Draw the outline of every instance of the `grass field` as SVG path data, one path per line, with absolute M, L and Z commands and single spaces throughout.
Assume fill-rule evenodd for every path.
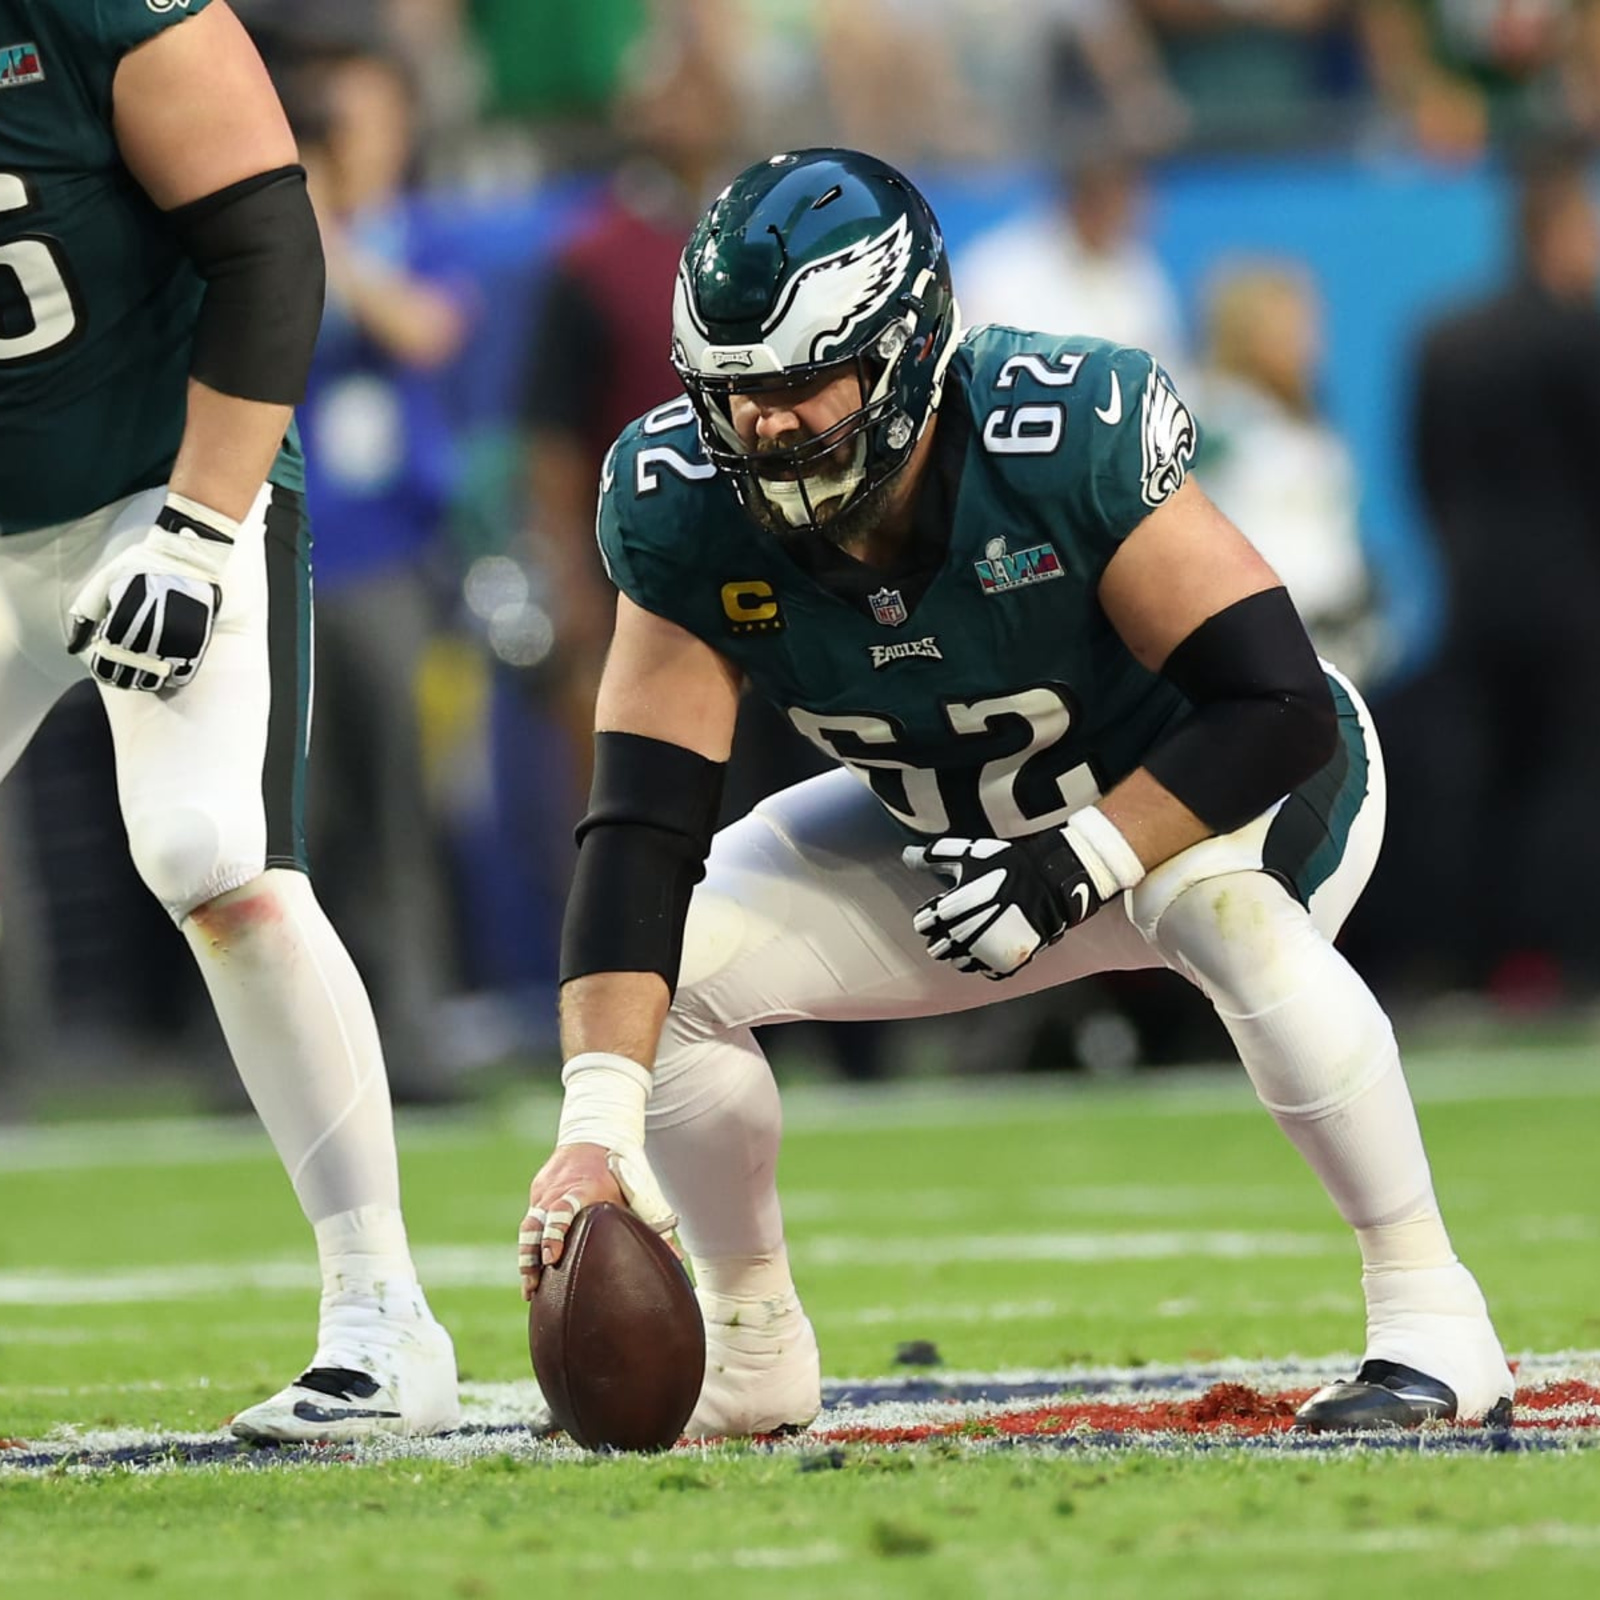
M 1355 1248 L 1313 1183 L 1234 1074 L 1160 1074 L 1115 1085 L 980 1080 L 856 1095 L 805 1087 L 790 1094 L 783 1177 L 797 1274 L 821 1339 L 830 1400 L 813 1436 L 790 1444 L 683 1449 L 657 1459 L 596 1459 L 529 1435 L 525 1323 L 514 1281 L 514 1235 L 527 1179 L 554 1129 L 554 1100 L 520 1098 L 401 1124 L 411 1230 L 434 1303 L 456 1336 L 472 1427 L 454 1440 L 370 1450 L 245 1451 L 219 1431 L 234 1410 L 278 1387 L 309 1354 L 316 1293 L 307 1235 L 262 1137 L 250 1122 L 69 1123 L 0 1133 L 0 1593 L 7 1595 L 456 1596 L 631 1596 L 661 1586 L 718 1594 L 1208 1596 L 1588 1596 L 1600 1593 L 1600 1213 L 1600 1044 L 1414 1052 L 1411 1065 L 1446 1213 L 1539 1407 L 1509 1434 L 1456 1429 L 1360 1449 L 1342 1441 L 1309 1449 L 1279 1431 L 1278 1402 L 1348 1368 L 1361 1336 Z M 909 1369 L 896 1355 L 914 1341 L 935 1346 L 941 1366 Z

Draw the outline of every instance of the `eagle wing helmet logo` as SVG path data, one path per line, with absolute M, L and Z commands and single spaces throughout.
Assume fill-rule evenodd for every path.
M 879 312 L 890 300 L 905 278 L 914 243 L 906 217 L 900 216 L 883 232 L 806 265 L 787 285 L 773 313 L 762 326 L 764 337 L 783 331 L 777 347 L 796 353 L 789 358 L 794 365 L 825 362 L 829 351 L 848 344 L 850 332 Z

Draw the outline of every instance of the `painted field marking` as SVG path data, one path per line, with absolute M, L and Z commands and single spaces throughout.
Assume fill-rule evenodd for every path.
M 1219 1183 L 1215 1185 L 1191 1184 L 1130 1183 L 1040 1186 L 1009 1196 L 1007 1202 L 1061 1222 L 1083 1217 L 1168 1218 L 1180 1221 L 1211 1210 L 1229 1217 L 1256 1212 L 1274 1217 L 1299 1204 L 1307 1207 L 1318 1198 L 1313 1186 Z M 780 1191 L 784 1216 L 790 1224 L 816 1225 L 871 1216 L 915 1217 L 922 1221 L 961 1219 L 971 1216 L 973 1207 L 971 1186 L 948 1185 L 937 1188 L 786 1188 Z
M 914 1266 L 992 1261 L 1092 1263 L 1207 1258 L 1315 1257 L 1346 1252 L 1343 1235 L 1219 1230 L 947 1236 L 889 1239 L 833 1235 L 792 1244 L 793 1259 L 805 1270 L 903 1265 Z M 0 1305 L 41 1307 L 203 1299 L 242 1291 L 301 1292 L 318 1286 L 315 1263 L 301 1257 L 276 1261 L 190 1263 L 109 1273 L 17 1269 L 0 1273 Z M 419 1248 L 414 1254 L 420 1278 L 431 1288 L 503 1289 L 514 1282 L 514 1256 L 508 1247 L 474 1245 Z
M 1074 1115 L 1137 1113 L 1160 1117 L 1239 1112 L 1262 1115 L 1240 1066 L 1215 1065 L 1165 1069 L 1112 1084 L 1071 1075 L 1048 1079 L 990 1074 L 968 1080 L 901 1081 L 879 1086 L 803 1084 L 784 1089 L 785 1125 L 797 1134 L 893 1128 L 965 1128 L 1030 1121 L 1070 1107 Z M 240 1161 L 272 1162 L 271 1148 L 253 1115 L 99 1121 L 0 1129 L 0 1174 L 103 1167 L 146 1167 L 225 1164 Z M 1600 1053 L 1579 1045 L 1547 1046 L 1497 1046 L 1492 1053 L 1454 1048 L 1406 1051 L 1407 1073 L 1414 1097 L 1423 1104 L 1549 1098 L 1600 1099 Z M 397 1120 L 403 1150 L 448 1149 L 506 1136 L 544 1141 L 554 1134 L 560 1097 L 535 1090 L 509 1108 L 401 1112 Z
M 943 1265 L 991 1261 L 1093 1263 L 1097 1262 L 1207 1258 L 1307 1257 L 1348 1253 L 1348 1244 L 1343 1235 L 1229 1230 L 1193 1231 L 1164 1230 L 1108 1233 L 1072 1232 L 891 1238 L 830 1235 L 791 1243 L 791 1254 L 805 1268 Z
M 991 1374 L 957 1373 L 826 1381 L 823 1412 L 806 1434 L 759 1447 L 800 1456 L 807 1470 L 843 1465 L 851 1448 L 909 1448 L 930 1441 L 976 1453 L 1009 1450 L 1088 1453 L 1141 1450 L 1175 1453 L 1244 1449 L 1278 1454 L 1337 1453 L 1358 1449 L 1422 1453 L 1517 1453 L 1600 1448 L 1600 1351 L 1522 1357 L 1518 1370 L 1518 1421 L 1508 1429 L 1448 1425 L 1362 1436 L 1297 1435 L 1286 1431 L 1294 1404 L 1331 1376 L 1354 1368 L 1354 1355 L 1264 1363 L 1221 1361 L 1198 1367 L 1095 1368 Z M 528 1425 L 540 1405 L 533 1382 L 463 1385 L 463 1428 L 434 1439 L 379 1438 L 355 1444 L 255 1448 L 220 1433 L 163 1434 L 143 1429 L 60 1429 L 40 1441 L 0 1441 L 0 1477 L 15 1473 L 248 1469 L 267 1470 L 422 1459 L 458 1464 L 501 1457 L 536 1462 L 584 1459 L 585 1453 L 566 1439 L 544 1437 Z M 681 1457 L 719 1454 L 725 1447 L 715 1442 L 678 1447 Z

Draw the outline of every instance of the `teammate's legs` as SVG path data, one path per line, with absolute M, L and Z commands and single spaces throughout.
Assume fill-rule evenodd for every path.
M 0 780 L 10 773 L 54 702 L 81 677 L 81 668 L 66 655 L 57 528 L 0 539 Z
M 56 700 L 78 679 L 78 666 L 65 655 L 54 529 L 0 539 L 0 780 L 10 773 Z M 33 894 L 16 895 L 14 887 L 6 908 L 6 936 L 0 944 L 0 994 L 8 1001 L 0 1055 L 16 1050 L 19 1058 L 36 1057 L 41 1046 L 39 1028 L 49 1017 L 48 985 L 40 985 L 40 940 Z M 5 849 L 26 849 L 28 841 L 8 836 Z M 8 815 L 21 816 L 26 808 L 8 806 Z
M 708 1376 L 690 1433 L 752 1432 L 809 1419 L 820 1403 L 817 1352 L 789 1272 L 775 1178 L 782 1117 L 776 1085 L 752 1030 L 760 1024 L 803 1019 L 850 1020 L 934 1015 L 991 1003 L 1003 996 L 990 981 L 933 963 L 912 926 L 912 912 L 937 887 L 899 860 L 904 840 L 858 781 L 840 770 L 788 789 L 718 836 L 690 913 L 678 991 L 658 1052 L 648 1120 L 647 1153 L 668 1199 L 681 1218 L 681 1236 L 693 1263 L 708 1330 Z M 1108 916 L 1075 930 L 1005 985 L 1006 995 L 1027 993 L 1099 971 L 1161 964 L 1124 916 Z
M 258 547 L 243 541 L 225 578 L 223 603 L 205 662 L 193 683 L 172 696 L 103 690 L 116 752 L 120 799 L 134 859 L 143 879 L 176 920 L 196 958 L 240 1074 L 315 1231 L 324 1282 L 319 1340 L 308 1378 L 236 1420 L 236 1427 L 271 1437 L 319 1437 L 386 1426 L 428 1432 L 456 1421 L 455 1374 L 448 1338 L 432 1320 L 412 1266 L 402 1218 L 390 1103 L 377 1031 L 361 979 L 318 904 L 304 871 L 302 812 L 310 682 L 309 573 L 300 498 L 269 488 L 252 511 L 265 534 Z M 149 509 L 140 497 L 130 504 L 99 560 L 148 524 Z
M 1261 1101 L 1315 1172 L 1360 1243 L 1368 1315 L 1366 1357 L 1426 1372 L 1454 1390 L 1461 1417 L 1480 1417 L 1512 1389 L 1507 1368 L 1478 1287 L 1451 1247 L 1434 1194 L 1430 1170 L 1390 1022 L 1370 990 L 1331 942 L 1373 869 L 1381 835 L 1384 794 L 1381 758 L 1369 724 L 1365 726 L 1365 798 L 1354 817 L 1337 867 L 1302 906 L 1277 877 L 1246 867 L 1191 881 L 1163 906 L 1168 885 L 1155 881 L 1135 892 L 1130 908 L 1168 962 L 1206 992 L 1230 1034 Z M 1272 854 L 1268 823 L 1206 846 L 1220 869 L 1230 848 Z

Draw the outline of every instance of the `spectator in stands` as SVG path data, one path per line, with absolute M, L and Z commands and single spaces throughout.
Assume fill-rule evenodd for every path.
M 1186 111 L 1171 88 L 1148 30 L 1129 0 L 849 0 L 831 8 L 837 15 L 826 41 L 842 142 L 885 151 L 913 142 L 912 156 L 981 157 L 1034 161 L 1043 153 L 1111 136 L 1126 150 L 1149 156 L 1170 147 L 1186 130 Z M 887 96 L 871 88 L 884 82 L 916 83 L 915 93 Z
M 1200 410 L 1207 420 L 1196 468 L 1213 500 L 1260 550 L 1284 582 L 1320 655 L 1341 668 L 1360 685 L 1368 685 L 1384 666 L 1383 634 L 1358 525 L 1359 488 L 1350 449 L 1318 409 L 1316 386 L 1322 355 L 1321 305 L 1310 273 L 1296 263 L 1263 261 L 1232 266 L 1215 276 L 1206 299 L 1204 372 Z
M 626 154 L 539 290 L 524 396 L 534 561 L 546 577 L 558 623 L 555 668 L 557 713 L 570 734 L 575 779 L 574 812 L 587 796 L 593 697 L 611 628 L 615 595 L 601 568 L 593 531 L 601 465 L 610 444 L 627 421 L 680 392 L 669 358 L 671 301 L 679 255 L 712 181 L 720 174 L 734 118 L 732 92 L 719 55 L 693 30 L 673 30 L 635 57 L 633 75 L 615 107 L 615 124 Z
M 537 123 L 547 144 L 560 143 L 565 132 L 592 153 L 595 134 L 605 126 L 608 110 L 625 82 L 630 56 L 648 35 L 652 0 L 586 0 L 582 5 L 566 0 L 466 0 L 487 76 L 489 114 Z M 672 10 L 688 9 L 694 0 L 673 0 Z
M 1314 142 L 1353 132 L 1361 110 L 1363 85 L 1353 67 L 1350 0 L 1136 0 L 1156 38 L 1165 68 L 1192 117 L 1191 140 L 1200 145 L 1251 149 Z
M 432 375 L 454 358 L 467 333 L 472 303 L 445 266 L 429 261 L 407 210 L 406 185 L 413 146 L 410 78 L 397 57 L 373 44 L 329 50 L 312 47 L 286 77 L 329 267 L 327 305 L 306 402 L 299 413 L 308 459 L 308 494 L 318 517 L 314 735 L 317 754 L 308 801 L 308 831 L 326 902 L 337 916 L 372 993 L 398 1098 L 441 1094 L 431 1016 L 452 980 L 452 923 L 436 828 L 423 786 L 416 685 L 438 611 L 433 573 L 452 477 L 446 422 L 432 387 Z
M 1490 143 L 1516 142 L 1577 128 L 1600 133 L 1600 11 L 1586 0 L 1527 0 L 1518 4 L 1457 0 L 1362 0 L 1360 15 L 1368 69 L 1385 108 L 1426 152 L 1443 159 L 1473 159 Z
M 1516 275 L 1503 290 L 1443 317 L 1425 332 L 1417 371 L 1413 438 L 1417 476 L 1447 571 L 1453 608 L 1441 669 L 1417 690 L 1407 739 L 1389 742 L 1397 758 L 1393 794 L 1406 859 L 1421 880 L 1390 900 L 1410 906 L 1413 937 L 1454 934 L 1460 975 L 1510 998 L 1600 993 L 1600 952 L 1592 909 L 1600 900 L 1600 832 L 1593 823 L 1600 759 L 1592 709 L 1600 693 L 1600 493 L 1593 466 L 1600 426 L 1600 232 L 1585 153 L 1570 149 L 1539 155 L 1521 176 L 1515 204 Z M 1494 860 L 1492 901 L 1469 866 L 1489 850 Z
M 1087 153 L 1062 170 L 1059 183 L 1043 206 L 998 225 L 971 242 L 954 265 L 964 319 L 970 325 L 994 322 L 1060 334 L 1089 333 L 1153 351 L 1170 370 L 1182 369 L 1185 347 L 1176 295 L 1164 266 L 1139 234 L 1143 186 L 1138 166 L 1119 153 Z

